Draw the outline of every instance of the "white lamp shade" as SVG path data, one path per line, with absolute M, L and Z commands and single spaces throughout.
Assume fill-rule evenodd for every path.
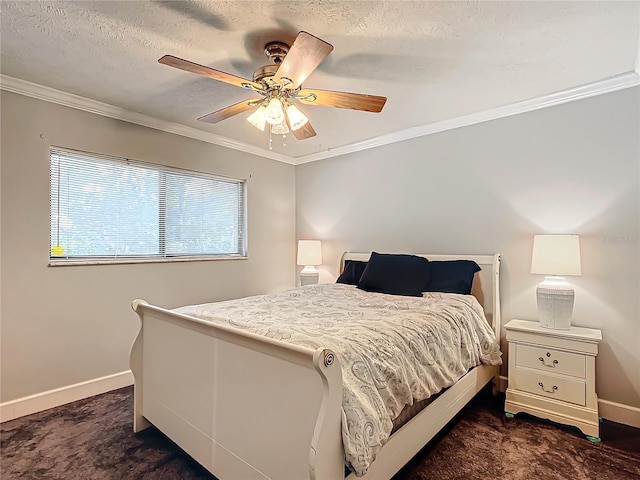
M 285 121 L 282 122 L 278 124 L 271 125 L 271 134 L 284 135 L 290 132 L 289 131 L 289 130 Z
M 266 107 L 262 105 L 251 114 L 247 117 L 247 121 L 260 130 L 264 132 L 266 121 Z
M 298 244 L 297 265 L 312 266 L 322 265 L 322 260 L 321 241 L 317 240 L 299 240 Z
M 266 122 L 272 125 L 281 124 L 284 120 L 285 116 L 283 108 L 281 101 L 277 98 L 272 98 L 269 102 L 266 108 L 265 112 Z
M 286 108 L 286 114 L 290 125 L 292 130 L 297 130 L 303 126 L 308 122 L 308 118 L 293 104 L 289 104 Z
M 580 276 L 581 272 L 580 252 L 579 239 L 578 235 L 534 235 L 531 269 L 532 274 L 554 275 L 561 276 L 569 275 Z

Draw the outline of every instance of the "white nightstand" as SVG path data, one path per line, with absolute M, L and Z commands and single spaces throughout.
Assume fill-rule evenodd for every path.
M 602 336 L 600 330 L 576 327 L 566 330 L 555 330 L 541 327 L 539 322 L 516 320 L 512 320 L 505 326 L 509 349 L 508 388 L 506 392 L 505 414 L 512 418 L 516 413 L 524 412 L 563 424 L 576 426 L 593 442 L 599 441 L 599 424 L 597 398 L 595 391 L 595 359 Z

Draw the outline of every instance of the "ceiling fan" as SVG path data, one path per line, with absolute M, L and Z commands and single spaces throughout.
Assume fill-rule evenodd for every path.
M 300 31 L 290 48 L 286 43 L 276 41 L 267 43 L 264 52 L 272 63 L 258 68 L 253 74 L 253 80 L 247 79 L 169 55 L 164 56 L 157 61 L 163 64 L 247 89 L 259 94 L 261 98 L 245 100 L 201 117 L 197 119 L 209 123 L 215 123 L 253 108 L 257 108 L 246 120 L 263 132 L 268 125 L 270 134 L 269 148 L 271 149 L 271 133 L 285 135 L 291 130 L 298 141 L 317 135 L 306 117 L 297 106 L 297 102 L 307 105 L 317 105 L 380 113 L 386 101 L 386 97 L 362 94 L 302 88 L 302 84 L 329 54 L 333 49 L 332 45 L 306 32 Z

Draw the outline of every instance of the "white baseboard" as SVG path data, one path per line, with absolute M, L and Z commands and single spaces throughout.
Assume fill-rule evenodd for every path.
M 640 408 L 617 403 L 605 400 L 598 399 L 599 416 L 605 419 L 638 428 L 640 428 Z
M 0 422 L 3 422 L 52 408 L 120 388 L 134 384 L 133 373 L 129 370 L 126 371 L 91 380 L 63 387 L 29 396 L 6 402 L 0 404 Z

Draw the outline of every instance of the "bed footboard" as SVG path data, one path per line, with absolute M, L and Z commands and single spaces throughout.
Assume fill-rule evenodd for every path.
M 134 392 L 134 431 L 139 431 L 153 424 L 219 479 L 344 479 L 344 456 L 341 433 L 342 378 L 338 359 L 327 349 L 312 350 L 189 317 L 135 299 L 132 306 L 141 319 L 141 328 L 132 348 L 130 360 L 135 381 Z

